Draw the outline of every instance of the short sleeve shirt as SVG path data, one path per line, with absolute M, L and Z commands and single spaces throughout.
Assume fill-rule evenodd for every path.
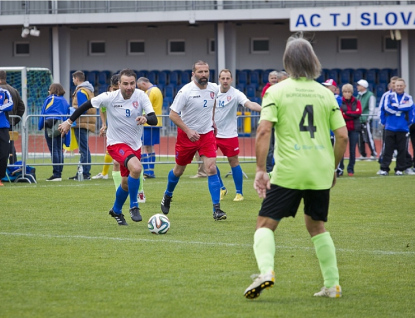
M 213 130 L 213 124 L 212 119 L 215 102 L 220 87 L 214 83 L 208 83 L 206 89 L 200 89 L 193 81 L 182 87 L 182 89 L 177 94 L 170 108 L 177 113 L 181 114 L 181 118 L 185 125 L 191 129 L 196 131 L 200 134 L 205 134 Z
M 275 163 L 271 178 L 271 183 L 291 189 L 307 189 L 316 190 L 329 189 L 332 184 L 335 166 L 334 153 L 330 138 L 330 132 L 346 125 L 339 109 L 338 104 L 332 92 L 317 82 L 303 78 L 295 80 L 290 78 L 270 87 L 264 96 L 260 120 L 267 120 L 274 123 L 275 133 L 275 148 L 274 153 Z
M 113 92 L 105 92 L 91 99 L 92 106 L 95 108 L 106 107 L 108 124 L 107 139 L 107 146 L 121 143 L 129 145 L 133 150 L 137 150 L 142 146 L 141 138 L 143 129 L 143 125 L 137 125 L 136 118 L 144 113 L 150 113 L 154 111 L 148 96 L 141 90 L 136 89 L 129 100 L 125 100 L 121 94 L 121 90 L 117 90 Z
M 217 128 L 217 133 L 216 137 L 221 138 L 232 138 L 238 136 L 237 127 L 237 111 L 238 105 L 244 106 L 248 99 L 243 93 L 233 87 L 229 87 L 231 88 L 225 93 L 221 93 L 219 90 L 215 112 L 215 121 Z

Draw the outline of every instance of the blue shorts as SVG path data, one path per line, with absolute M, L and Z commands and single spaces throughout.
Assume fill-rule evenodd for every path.
M 152 127 L 144 126 L 143 137 L 143 145 L 146 146 L 152 146 L 160 143 L 160 131 L 161 127 Z

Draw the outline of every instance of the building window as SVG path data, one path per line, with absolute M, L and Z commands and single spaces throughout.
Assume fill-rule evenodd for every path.
M 357 37 L 340 37 L 339 40 L 339 46 L 338 48 L 339 52 L 357 52 L 358 50 L 358 44 Z
M 267 38 L 252 38 L 251 41 L 251 52 L 252 54 L 265 53 L 269 53 L 269 39 Z
M 208 54 L 215 54 L 216 52 L 216 44 L 215 39 L 208 39 Z
M 173 55 L 181 55 L 185 54 L 185 41 L 183 40 L 178 39 L 176 40 L 168 40 L 168 54 Z
M 90 41 L 89 44 L 89 55 L 94 56 L 101 55 L 105 55 L 106 51 L 106 45 L 105 41 Z
M 383 39 L 383 49 L 385 52 L 396 51 L 397 51 L 398 47 L 398 41 L 397 41 L 389 36 L 385 36 Z
M 26 57 L 30 55 L 30 46 L 29 42 L 14 42 L 14 56 L 25 57 Z
M 129 41 L 128 42 L 128 55 L 144 55 L 145 51 L 145 44 L 144 40 L 131 40 Z

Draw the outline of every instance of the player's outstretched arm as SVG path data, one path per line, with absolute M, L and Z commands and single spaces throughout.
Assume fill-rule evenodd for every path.
M 67 134 L 70 129 L 73 122 L 89 109 L 93 107 L 90 99 L 76 109 L 74 113 L 71 115 L 69 119 L 65 121 L 58 126 L 58 129 L 61 133 L 62 137 L 66 134 Z
M 255 102 L 247 101 L 244 106 L 248 108 L 253 111 L 260 112 L 261 112 L 262 108 L 259 104 Z

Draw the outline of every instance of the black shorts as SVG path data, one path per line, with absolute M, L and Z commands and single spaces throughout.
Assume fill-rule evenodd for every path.
M 271 189 L 267 190 L 266 197 L 263 201 L 259 212 L 259 216 L 271 218 L 278 221 L 285 217 L 295 217 L 302 198 L 304 200 L 304 213 L 311 217 L 314 221 L 322 221 L 327 222 L 330 194 L 330 189 L 324 190 L 304 190 L 290 189 L 271 184 Z

